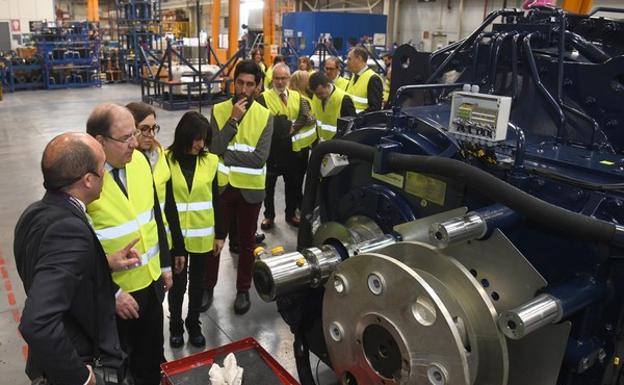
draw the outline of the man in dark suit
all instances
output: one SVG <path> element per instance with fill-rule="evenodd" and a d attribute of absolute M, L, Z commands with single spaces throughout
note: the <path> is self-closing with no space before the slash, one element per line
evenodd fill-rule
<path fill-rule="evenodd" d="M 99 143 L 87 134 L 70 133 L 57 136 L 46 146 L 41 163 L 46 193 L 42 200 L 28 207 L 18 221 L 15 231 L 14 251 L 17 268 L 27 296 L 19 328 L 30 349 L 25 373 L 34 381 L 54 385 L 115 384 L 123 381 L 125 355 L 121 349 L 116 325 L 114 296 L 110 271 L 127 268 L 139 262 L 132 243 L 115 253 L 106 256 L 90 224 L 90 220 L 85 211 L 85 205 L 98 198 L 102 189 L 105 155 Z"/>

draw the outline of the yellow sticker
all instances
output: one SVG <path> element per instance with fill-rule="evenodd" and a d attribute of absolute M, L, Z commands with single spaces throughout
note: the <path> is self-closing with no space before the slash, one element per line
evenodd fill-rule
<path fill-rule="evenodd" d="M 394 173 L 380 174 L 373 172 L 371 174 L 372 178 L 379 180 L 391 185 L 403 189 L 404 179 L 403 175 L 398 174 Z"/>
<path fill-rule="evenodd" d="M 607 160 L 604 160 L 600 161 L 600 164 L 608 166 L 612 166 L 616 163 L 615 162 Z"/>
<path fill-rule="evenodd" d="M 413 195 L 444 207 L 446 190 L 446 183 L 437 179 L 413 172 L 407 172 L 405 179 L 405 191 Z"/>
<path fill-rule="evenodd" d="M 296 261 L 296 265 L 299 267 L 301 267 L 305 265 L 306 263 L 306 259 L 302 257 L 302 258 L 297 259 Z"/>

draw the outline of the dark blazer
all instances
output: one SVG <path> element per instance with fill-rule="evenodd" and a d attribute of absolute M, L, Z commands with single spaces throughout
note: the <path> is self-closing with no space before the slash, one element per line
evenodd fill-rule
<path fill-rule="evenodd" d="M 110 270 L 103 250 L 84 213 L 65 194 L 47 192 L 43 199 L 29 206 L 21 216 L 15 228 L 14 252 L 17 268 L 27 294 L 19 329 L 29 346 L 29 354 L 25 372 L 33 379 L 44 375 L 52 384 L 83 385 L 89 376 L 85 364 L 92 362 L 94 353 L 93 345 L 98 328 L 101 361 L 105 367 L 120 368 L 125 357 L 120 347 L 115 314 L 115 303 Z"/>

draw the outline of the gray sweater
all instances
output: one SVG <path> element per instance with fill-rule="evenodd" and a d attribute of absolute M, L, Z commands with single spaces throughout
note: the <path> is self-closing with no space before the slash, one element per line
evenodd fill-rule
<path fill-rule="evenodd" d="M 222 157 L 226 166 L 234 166 L 254 168 L 261 168 L 266 164 L 270 151 L 273 128 L 273 116 L 269 117 L 267 124 L 264 128 L 261 136 L 253 152 L 247 152 L 231 151 L 227 149 L 228 145 L 237 133 L 237 126 L 228 120 L 223 129 L 219 130 L 216 120 L 212 114 L 210 124 L 212 135 L 210 148 L 210 152 Z M 240 189 L 242 195 L 248 203 L 259 203 L 263 201 L 265 196 L 265 190 Z M 223 193 L 228 186 L 219 187 L 219 194 Z"/>

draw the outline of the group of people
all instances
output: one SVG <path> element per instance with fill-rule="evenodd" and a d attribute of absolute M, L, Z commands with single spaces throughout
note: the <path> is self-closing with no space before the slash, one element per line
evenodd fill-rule
<path fill-rule="evenodd" d="M 168 290 L 170 346 L 183 346 L 185 327 L 190 344 L 200 348 L 206 343 L 198 316 L 210 306 L 218 276 L 219 257 L 228 233 L 238 241 L 239 252 L 234 313 L 245 314 L 250 308 L 249 290 L 251 285 L 258 218 L 262 203 L 266 204 L 261 228 L 268 229 L 275 225 L 274 190 L 277 177 L 283 174 L 286 184 L 286 221 L 297 226 L 302 185 L 310 149 L 317 141 L 334 137 L 338 118 L 381 108 L 382 80 L 366 66 L 367 51 L 354 47 L 346 62 L 354 76 L 346 82 L 339 75 L 339 61 L 333 57 L 325 61 L 325 72 L 307 73 L 297 91 L 293 86 L 294 75 L 278 56 L 272 67 L 264 70 L 253 59 L 240 62 L 234 72 L 235 98 L 214 105 L 210 119 L 194 111 L 185 113 L 175 129 L 173 143 L 165 149 L 155 138 L 160 129 L 154 108 L 143 103 L 97 105 L 86 122 L 86 133 L 65 133 L 54 138 L 44 149 L 41 164 L 46 192 L 43 199 L 26 208 L 15 228 L 14 256 L 27 296 L 19 329 L 29 346 L 26 374 L 42 384 L 117 384 L 129 377 L 135 385 L 160 383 L 160 364 L 164 362 L 163 299 Z M 187 317 L 182 316 L 182 304 L 188 281 L 188 301 Z"/>

